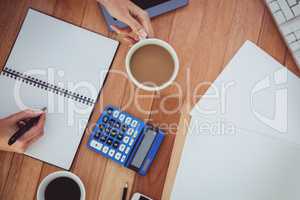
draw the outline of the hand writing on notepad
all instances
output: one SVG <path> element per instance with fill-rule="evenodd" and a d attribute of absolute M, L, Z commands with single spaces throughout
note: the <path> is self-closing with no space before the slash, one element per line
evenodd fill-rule
<path fill-rule="evenodd" d="M 131 28 L 129 29 L 121 29 L 115 26 L 112 26 L 112 29 L 123 38 L 123 40 L 128 42 L 132 44 L 140 40 L 140 39 L 144 39 L 148 37 L 153 37 L 154 34 L 150 19 L 147 12 L 140 8 L 129 0 L 96 0 L 99 2 L 105 7 L 112 16 L 126 24 Z"/>
<path fill-rule="evenodd" d="M 45 113 L 42 111 L 23 110 L 25 111 L 23 111 L 19 112 L 2 119 L 0 119 L 0 150 L 5 151 L 7 151 L 19 153 L 24 153 L 25 151 L 28 147 L 42 136 L 44 131 L 45 117 Z M 19 127 L 26 123 L 26 120 L 32 118 L 37 117 L 40 116 L 40 118 L 37 124 L 32 127 L 29 131 L 17 140 L 14 144 L 10 146 L 8 145 L 8 141 L 13 134 L 19 129 Z"/>

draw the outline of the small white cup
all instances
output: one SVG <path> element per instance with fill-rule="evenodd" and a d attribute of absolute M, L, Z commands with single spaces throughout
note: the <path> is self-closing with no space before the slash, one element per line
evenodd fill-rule
<path fill-rule="evenodd" d="M 37 200 L 45 200 L 44 196 L 46 187 L 47 187 L 50 182 L 57 178 L 62 177 L 66 177 L 70 178 L 75 181 L 78 185 L 80 189 L 81 193 L 81 200 L 85 200 L 86 194 L 84 186 L 80 178 L 76 175 L 70 172 L 66 171 L 59 171 L 50 174 L 46 177 L 43 179 L 38 188 L 37 193 Z"/>
<path fill-rule="evenodd" d="M 125 64 L 126 66 L 126 70 L 130 80 L 139 88 L 149 91 L 158 91 L 164 89 L 172 84 L 176 78 L 178 74 L 179 68 L 179 60 L 177 55 L 175 51 L 171 45 L 164 41 L 159 39 L 155 39 L 153 38 L 151 39 L 145 39 L 141 40 L 132 46 L 128 52 L 126 56 Z M 152 45 L 157 45 L 167 50 L 173 59 L 174 63 L 174 70 L 172 75 L 169 80 L 168 80 L 163 84 L 159 86 L 153 86 L 153 87 L 145 85 L 137 80 L 133 75 L 131 71 L 130 64 L 131 59 L 134 53 L 140 48 L 147 45 Z"/>

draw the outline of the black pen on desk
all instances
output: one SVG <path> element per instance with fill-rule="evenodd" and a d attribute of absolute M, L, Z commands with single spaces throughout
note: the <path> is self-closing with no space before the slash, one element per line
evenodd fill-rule
<path fill-rule="evenodd" d="M 36 124 L 37 124 L 40 118 L 40 116 L 38 116 L 33 118 L 32 118 L 27 121 L 25 125 L 20 128 L 16 133 L 11 136 L 11 137 L 8 141 L 8 145 L 12 145 L 13 144 L 28 131 Z M 42 111 L 46 111 L 47 108 L 45 106 L 42 110 L 41 108 Z"/>
<path fill-rule="evenodd" d="M 128 184 L 126 183 L 124 188 L 123 189 L 122 200 L 126 200 L 128 188 Z"/>

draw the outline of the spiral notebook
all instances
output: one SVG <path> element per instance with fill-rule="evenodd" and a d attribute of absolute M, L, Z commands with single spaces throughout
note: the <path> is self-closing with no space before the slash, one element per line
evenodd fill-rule
<path fill-rule="evenodd" d="M 29 147 L 25 154 L 32 157 L 49 163 L 65 169 L 70 168 L 100 90 L 104 83 L 108 71 L 118 47 L 118 42 L 52 17 L 35 10 L 29 9 L 17 38 L 3 70 L 0 75 L 0 118 L 2 118 L 26 108 L 39 109 L 37 108 L 47 107 L 47 115 L 44 136 Z"/>

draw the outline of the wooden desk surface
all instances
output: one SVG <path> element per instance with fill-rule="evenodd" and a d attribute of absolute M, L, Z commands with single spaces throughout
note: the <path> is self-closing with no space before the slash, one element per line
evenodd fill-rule
<path fill-rule="evenodd" d="M 132 84 L 124 77 L 111 72 L 101 93 L 101 97 L 91 118 L 90 125 L 96 121 L 105 105 L 110 104 L 122 107 L 127 111 L 141 118 L 156 124 L 160 124 L 168 134 L 158 155 L 147 177 L 141 177 L 130 171 L 88 150 L 85 145 L 90 132 L 86 132 L 72 167 L 71 171 L 80 176 L 84 183 L 86 188 L 88 200 L 119 200 L 125 182 L 129 183 L 129 195 L 137 191 L 146 194 L 155 199 L 169 199 L 169 193 L 172 186 L 184 141 L 186 126 L 189 120 L 188 112 L 198 99 L 205 92 L 206 88 L 196 88 L 197 84 L 206 81 L 213 81 L 218 75 L 243 42 L 248 39 L 256 43 L 282 63 L 286 65 L 296 74 L 300 74 L 280 36 L 262 0 L 190 0 L 189 6 L 153 19 L 153 24 L 157 37 L 167 41 L 172 44 L 178 53 L 181 64 L 180 73 L 175 84 L 171 87 L 158 93 L 145 92 L 132 88 Z M 103 19 L 94 0 L 0 0 L 0 62 L 3 66 L 29 6 L 91 30 L 110 36 Z M 28 157 L 12 153 L 0 152 L 0 200 L 34 200 L 38 184 L 46 175 L 60 169 Z M 122 43 L 111 70 L 125 72 L 124 63 L 124 56 L 129 48 Z M 160 112 L 163 108 L 171 112 Z M 132 98 L 133 94 L 140 98 Z"/>

